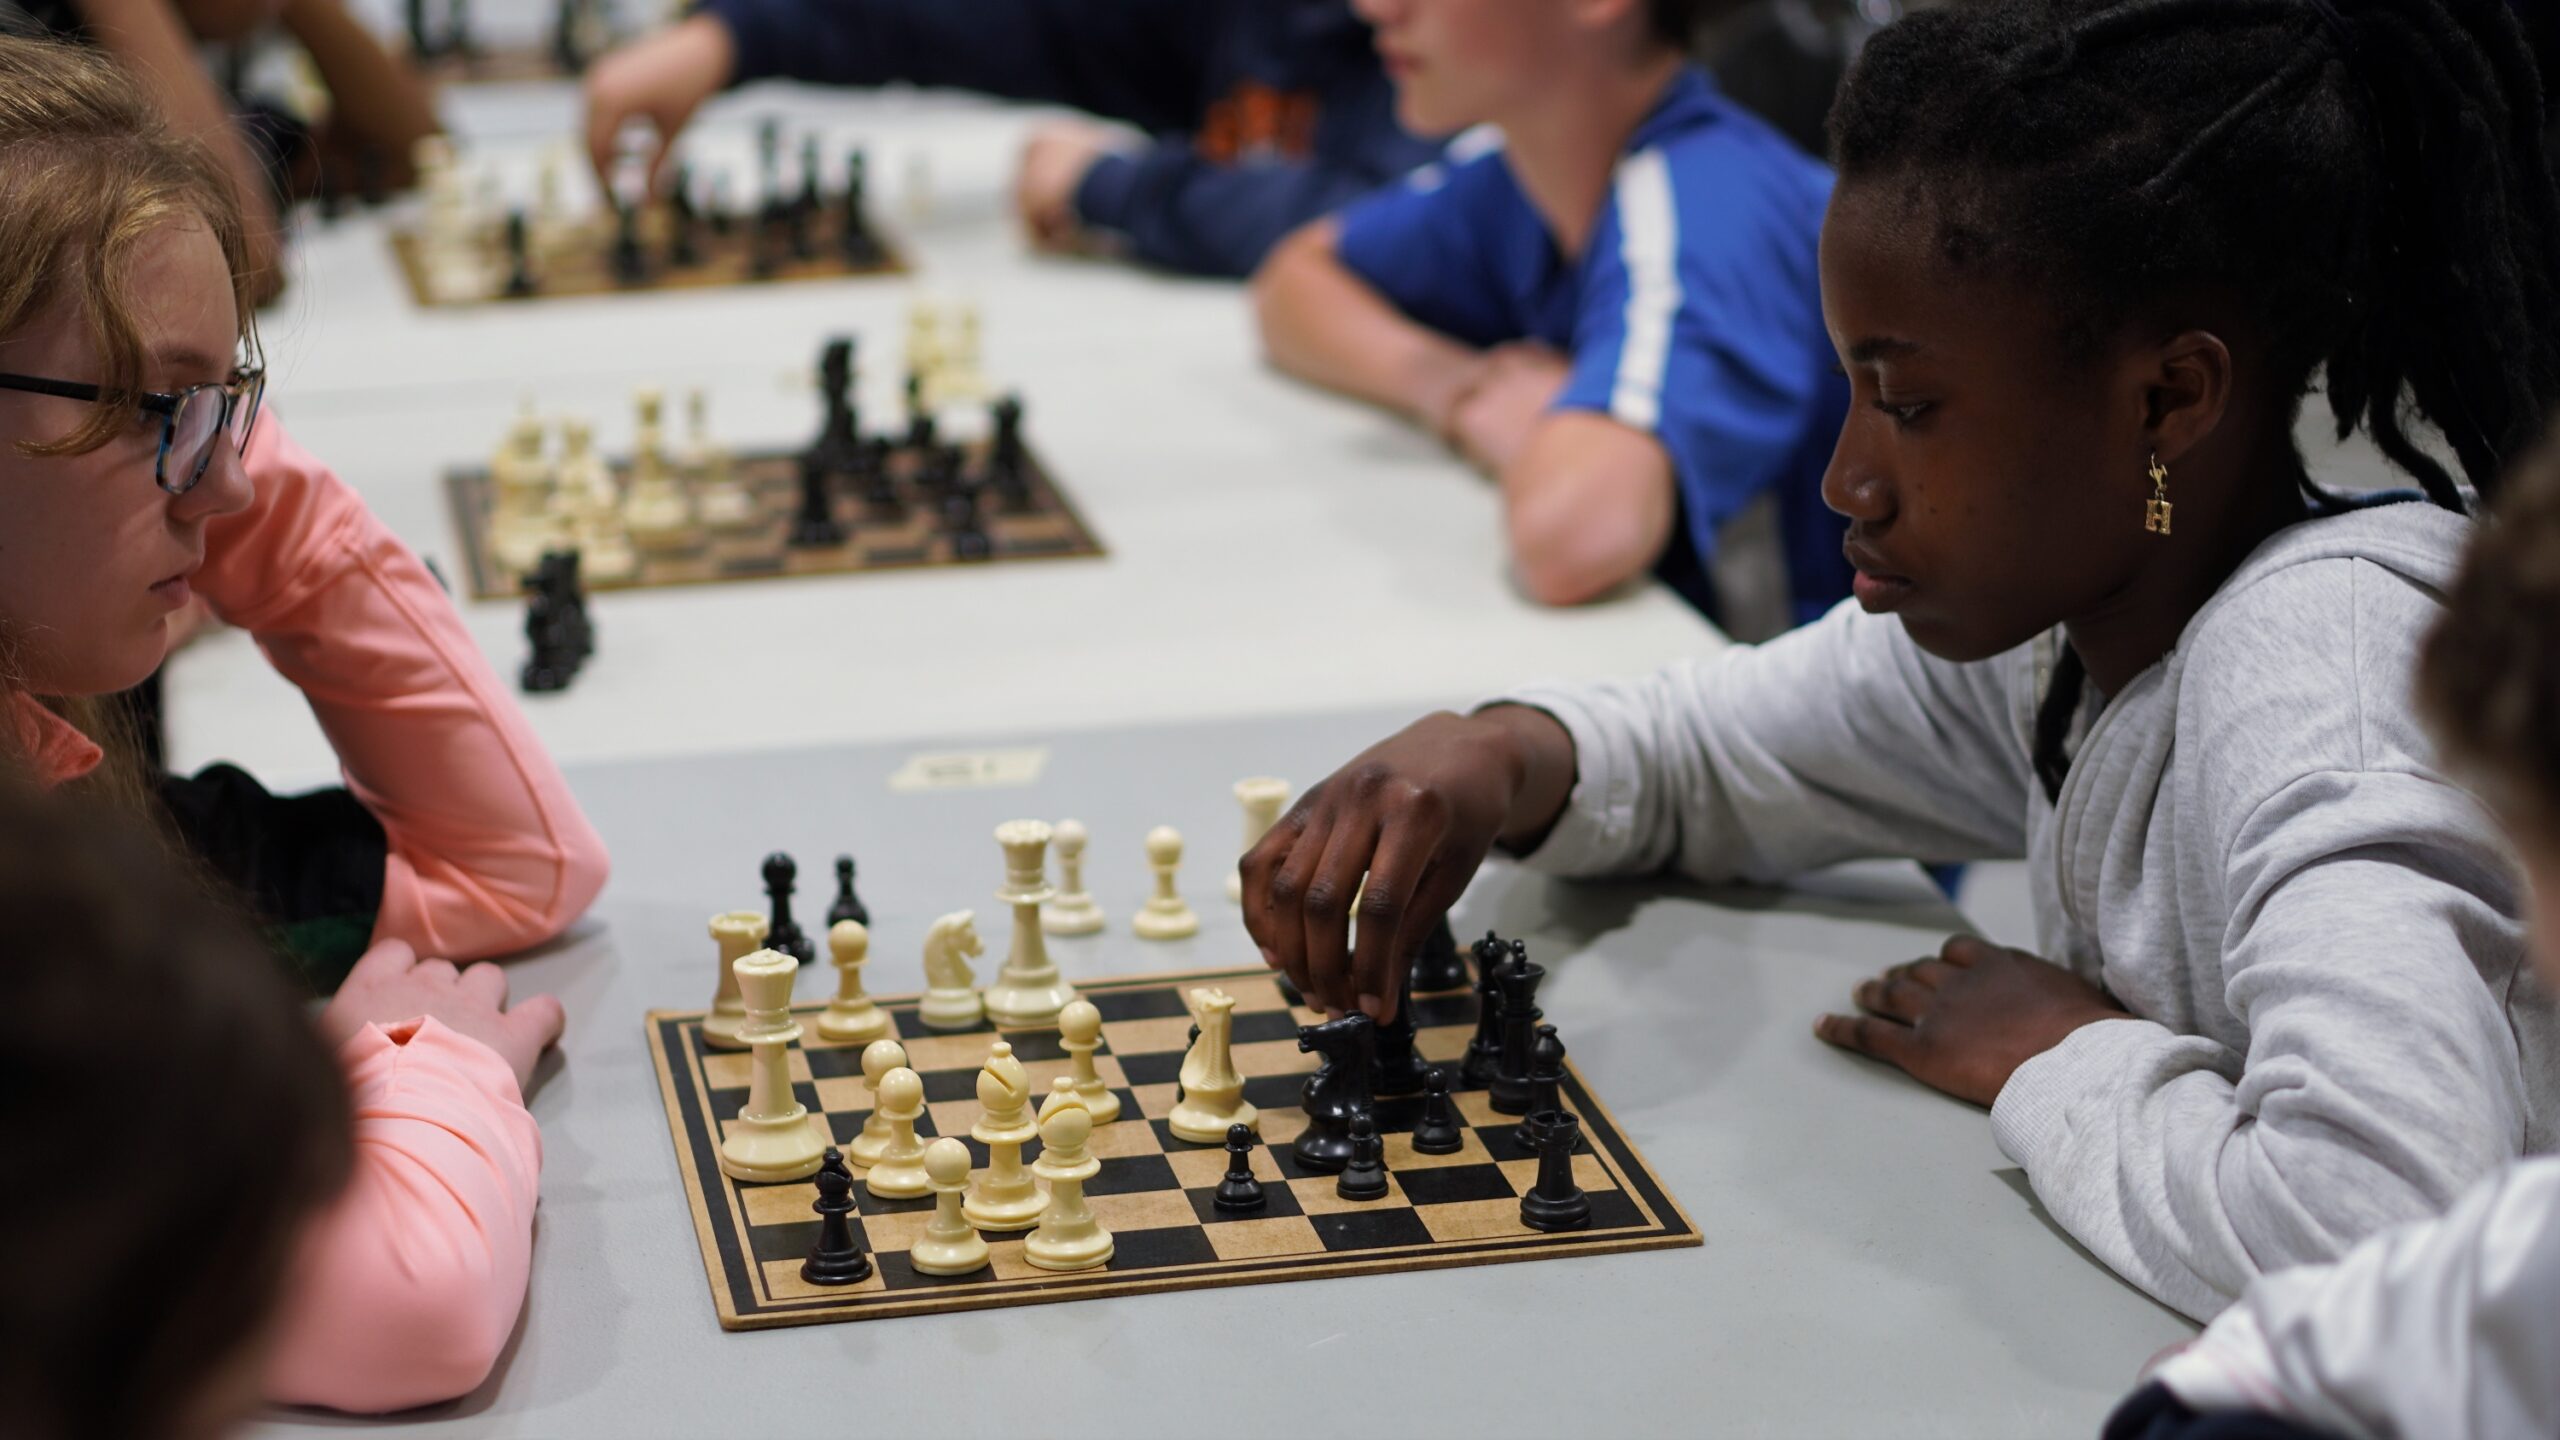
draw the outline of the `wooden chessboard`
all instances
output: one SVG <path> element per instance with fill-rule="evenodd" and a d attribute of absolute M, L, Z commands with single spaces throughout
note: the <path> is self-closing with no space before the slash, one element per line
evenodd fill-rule
<path fill-rule="evenodd" d="M 673 223 L 664 206 L 653 207 L 641 216 L 638 229 L 651 265 L 646 279 L 628 285 L 613 272 L 615 224 L 611 216 L 599 213 L 580 220 L 568 234 L 534 258 L 534 290 L 524 295 L 495 294 L 470 300 L 438 300 L 429 289 L 420 232 L 412 226 L 393 230 L 390 243 L 413 300 L 423 309 L 484 304 L 906 273 L 910 267 L 899 248 L 875 226 L 870 227 L 879 253 L 876 263 L 857 266 L 846 260 L 838 247 L 844 223 L 837 204 L 824 205 L 811 226 L 811 259 L 799 260 L 782 253 L 765 275 L 756 274 L 757 221 L 753 215 L 736 216 L 723 233 L 706 221 L 697 224 L 696 263 L 676 268 L 667 262 Z M 492 243 L 487 253 L 492 274 L 502 282 L 509 268 L 503 246 Z"/>
<path fill-rule="evenodd" d="M 731 531 L 703 531 L 690 549 L 658 553 L 643 551 L 635 578 L 615 582 L 585 581 L 590 591 L 649 588 L 774 577 L 859 573 L 948 564 L 968 564 L 1103 555 L 1105 549 L 1029 444 L 1024 445 L 1023 472 L 1029 504 L 1020 511 L 1009 510 L 993 492 L 983 498 L 979 516 L 992 550 L 983 560 L 958 557 L 936 513 L 912 481 L 920 460 L 904 448 L 891 454 L 888 469 L 908 502 L 898 514 L 876 512 L 840 480 L 834 514 L 849 530 L 845 544 L 823 547 L 792 547 L 786 538 L 800 502 L 799 452 L 758 452 L 733 458 L 733 472 L 755 497 L 762 519 L 752 527 Z M 505 599 L 520 596 L 519 577 L 504 573 L 490 544 L 489 523 L 495 495 L 486 466 L 448 470 L 445 486 L 476 599 Z M 984 440 L 964 446 L 964 472 L 975 475 L 984 469 Z M 627 486 L 632 467 L 626 456 L 609 461 L 617 482 Z"/>
<path fill-rule="evenodd" d="M 884 1202 L 857 1183 L 857 1236 L 874 1261 L 872 1276 L 851 1287 L 810 1286 L 798 1271 L 819 1230 L 813 1183 L 739 1184 L 720 1173 L 717 1146 L 748 1095 L 749 1055 L 702 1045 L 699 1011 L 650 1013 L 649 1038 L 690 1211 L 722 1328 L 751 1329 L 1359 1274 L 1405 1271 L 1701 1245 L 1703 1237 L 1569 1062 L 1563 1102 L 1583 1120 L 1575 1171 L 1593 1206 L 1588 1229 L 1542 1234 L 1521 1224 L 1518 1198 L 1532 1186 L 1537 1162 L 1480 1088 L 1454 1091 L 1464 1129 L 1464 1149 L 1451 1155 L 1417 1155 L 1409 1143 L 1421 1097 L 1377 1101 L 1391 1188 L 1386 1200 L 1351 1203 L 1335 1194 L 1335 1178 L 1298 1168 L 1287 1147 L 1305 1126 L 1299 1091 L 1316 1058 L 1297 1050 L 1296 1029 L 1321 1017 L 1289 1008 L 1270 972 L 1256 969 L 1095 982 L 1080 988 L 1104 1019 L 1097 1069 L 1123 1101 L 1122 1119 L 1096 1130 L 1088 1149 L 1102 1167 L 1086 1188 L 1095 1215 L 1115 1234 L 1116 1254 L 1101 1270 L 1057 1274 L 1027 1264 L 1020 1235 L 990 1235 L 991 1267 L 967 1276 L 917 1274 L 905 1257 L 934 1210 L 933 1198 Z M 1260 1214 L 1227 1215 L 1210 1203 L 1227 1161 L 1223 1147 L 1176 1140 L 1167 1125 L 1191 1019 L 1183 993 L 1213 985 L 1235 997 L 1233 1055 L 1263 1138 L 1252 1159 L 1269 1200 Z M 918 1135 L 963 1137 L 981 1114 L 974 1087 L 996 1029 L 936 1033 L 920 1023 L 914 997 L 883 1000 L 928 1102 Z M 869 1105 L 856 1047 L 822 1041 L 814 1005 L 797 1008 L 805 1039 L 791 1061 L 796 1093 L 842 1146 L 858 1134 Z M 1475 998 L 1466 990 L 1415 998 L 1419 1053 L 1437 1063 L 1457 1060 L 1473 1033 Z M 1070 1066 L 1054 1029 L 1003 1030 L 1039 1096 Z M 988 1163 L 986 1146 L 967 1139 L 976 1167 Z"/>

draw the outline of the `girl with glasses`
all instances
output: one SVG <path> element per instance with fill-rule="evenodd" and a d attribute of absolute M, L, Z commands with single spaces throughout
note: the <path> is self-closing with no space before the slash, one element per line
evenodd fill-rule
<path fill-rule="evenodd" d="M 322 1022 L 353 1088 L 356 1158 L 350 1183 L 314 1227 L 264 1380 L 269 1398 L 377 1411 L 452 1397 L 481 1382 L 511 1331 L 526 1285 L 541 1144 L 521 1090 L 563 1019 L 547 995 L 508 1008 L 502 971 L 449 963 L 517 951 L 560 932 L 603 885 L 604 851 L 559 774 L 428 570 L 260 405 L 246 234 L 233 187 L 203 148 L 174 136 L 135 87 L 105 62 L 71 47 L 0 37 L 0 604 L 0 774 L 150 817 L 170 844 L 298 946 L 306 976 L 338 990 Z M 228 766 L 185 781 L 146 774 L 105 722 L 98 699 L 138 684 L 163 661 L 171 618 L 200 597 L 214 615 L 253 634 L 280 673 L 303 689 L 343 761 L 347 788 L 283 799 Z"/>

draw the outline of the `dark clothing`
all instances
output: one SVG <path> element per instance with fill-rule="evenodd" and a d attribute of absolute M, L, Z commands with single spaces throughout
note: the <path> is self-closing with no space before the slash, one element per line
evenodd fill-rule
<path fill-rule="evenodd" d="M 2106 1422 L 2100 1440 L 2329 1440 L 2326 1433 L 2306 1428 L 2292 1421 L 2258 1411 L 2224 1411 L 2201 1415 L 2191 1410 L 2165 1386 L 2155 1382 L 2144 1386 L 2120 1405 Z"/>
<path fill-rule="evenodd" d="M 1132 154 L 1104 159 L 1088 172 L 1074 201 L 1083 224 L 1124 237 L 1137 258 L 1177 271 L 1224 276 L 1247 275 L 1281 236 L 1431 159 L 1440 147 L 1404 134 L 1394 119 L 1394 94 L 1363 26 L 1341 0 L 703 0 L 735 37 L 738 83 L 770 77 L 863 87 L 905 82 L 1071 106 L 1143 128 L 1155 142 Z"/>
<path fill-rule="evenodd" d="M 241 895 L 315 994 L 331 993 L 369 944 L 383 896 L 388 847 L 382 824 L 344 788 L 329 788 L 292 796 L 273 795 L 242 769 L 218 763 L 191 777 L 162 776 L 157 794 L 186 850 Z"/>

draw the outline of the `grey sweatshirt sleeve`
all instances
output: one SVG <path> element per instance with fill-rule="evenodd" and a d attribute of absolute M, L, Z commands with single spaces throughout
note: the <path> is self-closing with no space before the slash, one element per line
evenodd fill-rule
<path fill-rule="evenodd" d="M 2327 1432 L 2368 1440 L 2400 1435 L 2469 1440 L 2560 1436 L 2560 1261 L 2560 1159 L 2519 1163 L 2471 1192 L 2439 1220 L 2415 1223 L 2370 1239 L 2334 1265 L 2301 1267 L 2261 1279 L 2195 1343 L 2163 1363 L 2154 1375 L 2194 1411 L 2269 1410 Z"/>
<path fill-rule="evenodd" d="M 2027 663 L 2021 654 L 1965 666 L 1938 660 L 1913 646 L 1898 620 L 1867 615 L 1846 601 L 1821 620 L 1760 646 L 1736 646 L 1632 681 L 1526 687 L 1506 700 L 1546 710 L 1572 734 L 1578 775 L 1564 814 L 1526 864 L 1568 875 L 1680 873 L 1701 879 L 1770 881 L 1855 857 L 1894 856 L 1940 863 L 2021 853 L 2029 766 L 2004 698 L 2003 665 Z"/>

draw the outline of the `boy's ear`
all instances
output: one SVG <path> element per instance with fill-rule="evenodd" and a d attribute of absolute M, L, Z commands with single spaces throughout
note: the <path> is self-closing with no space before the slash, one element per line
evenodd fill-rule
<path fill-rule="evenodd" d="M 2232 358 L 2228 346 L 2210 331 L 2188 330 L 2172 336 L 2136 356 L 2144 410 L 2144 425 L 2160 462 L 2171 467 L 2216 430 L 2229 408 L 2232 386 Z"/>

